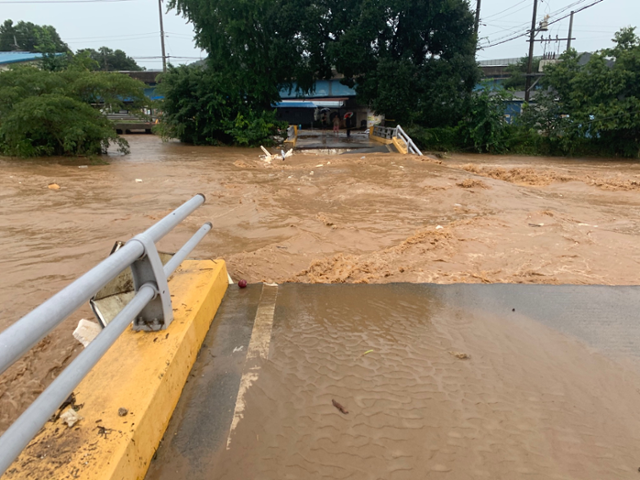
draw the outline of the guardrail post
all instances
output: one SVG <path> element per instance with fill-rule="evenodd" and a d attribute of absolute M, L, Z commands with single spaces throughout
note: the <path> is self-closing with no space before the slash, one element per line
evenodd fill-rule
<path fill-rule="evenodd" d="M 144 285 L 152 286 L 157 293 L 154 297 L 133 320 L 133 329 L 139 331 L 159 331 L 167 328 L 173 320 L 173 313 L 171 299 L 168 284 L 163 265 L 153 240 L 149 235 L 141 233 L 128 242 L 140 242 L 144 248 L 144 254 L 131 265 L 136 293 Z"/>

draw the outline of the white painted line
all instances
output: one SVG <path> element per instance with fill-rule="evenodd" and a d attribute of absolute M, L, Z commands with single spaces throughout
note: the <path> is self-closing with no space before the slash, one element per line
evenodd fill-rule
<path fill-rule="evenodd" d="M 251 337 L 246 357 L 235 406 L 234 414 L 228 437 L 226 449 L 230 448 L 232 434 L 243 417 L 245 408 L 245 395 L 254 382 L 258 379 L 262 361 L 267 360 L 268 356 L 278 288 L 277 284 L 263 284 L 260 301 L 257 310 Z"/>

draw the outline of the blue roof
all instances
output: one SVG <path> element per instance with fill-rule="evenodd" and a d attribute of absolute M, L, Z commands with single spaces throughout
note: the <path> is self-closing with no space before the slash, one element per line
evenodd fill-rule
<path fill-rule="evenodd" d="M 292 101 L 285 102 L 278 102 L 272 105 L 277 108 L 316 108 L 316 106 L 313 102 L 303 101 L 296 102 Z"/>
<path fill-rule="evenodd" d="M 0 52 L 0 65 L 7 64 L 32 61 L 37 60 L 43 57 L 41 53 L 17 52 Z"/>

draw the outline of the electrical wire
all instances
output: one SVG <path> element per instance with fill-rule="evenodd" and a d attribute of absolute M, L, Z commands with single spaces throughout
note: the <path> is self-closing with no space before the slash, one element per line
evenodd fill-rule
<path fill-rule="evenodd" d="M 507 36 L 499 38 L 488 44 L 478 47 L 481 49 L 485 49 L 497 46 L 529 35 L 530 31 L 526 31 L 510 37 L 503 40 L 501 39 Z M 553 14 L 556 15 L 568 10 L 569 9 L 583 3 L 587 0 L 579 0 L 558 10 Z M 598 4 L 605 0 L 596 0 L 596 1 L 577 10 L 573 11 L 573 15 Z M 550 26 L 561 21 L 562 20 L 571 16 L 571 13 L 564 16 L 549 22 L 547 26 Z"/>
<path fill-rule="evenodd" d="M 528 3 L 528 0 L 522 0 L 522 1 L 502 11 L 495 14 L 490 15 L 486 17 L 481 17 L 481 20 L 486 20 L 493 17 L 500 16 L 499 18 L 504 18 L 501 15 L 506 12 L 524 3 Z M 505 16 L 509 16 L 517 12 L 513 12 Z"/>

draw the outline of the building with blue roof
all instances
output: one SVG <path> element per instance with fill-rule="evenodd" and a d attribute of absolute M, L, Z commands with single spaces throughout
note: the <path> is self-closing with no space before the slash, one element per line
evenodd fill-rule
<path fill-rule="evenodd" d="M 4 70 L 8 68 L 13 65 L 20 64 L 27 64 L 34 63 L 42 59 L 43 55 L 42 53 L 37 53 L 14 51 L 7 51 L 1 52 L 0 50 L 0 70 Z M 62 53 L 58 53 L 54 55 L 65 55 Z"/>

